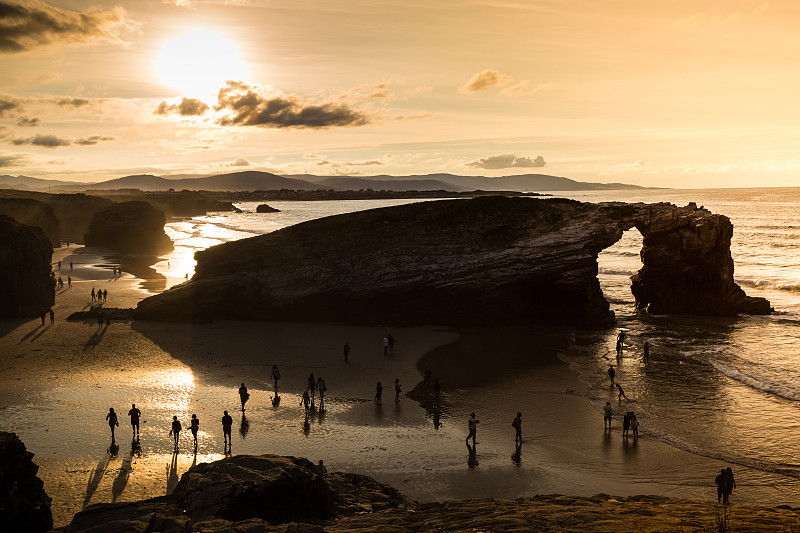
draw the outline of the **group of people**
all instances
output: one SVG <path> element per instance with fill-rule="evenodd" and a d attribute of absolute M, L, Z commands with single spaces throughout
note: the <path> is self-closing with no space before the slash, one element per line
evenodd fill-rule
<path fill-rule="evenodd" d="M 375 392 L 373 400 L 376 404 L 382 404 L 382 397 L 383 389 L 382 382 L 378 381 L 376 385 Z M 399 403 L 400 399 L 400 394 L 402 390 L 399 378 L 397 378 L 394 383 L 395 397 L 394 399 L 395 403 Z"/>
<path fill-rule="evenodd" d="M 107 297 L 108 293 L 107 289 L 97 289 L 97 292 L 93 286 L 91 292 L 91 298 L 92 302 L 104 303 L 107 301 Z"/>
<path fill-rule="evenodd" d="M 319 407 L 320 411 L 324 411 L 324 404 L 325 394 L 327 391 L 327 386 L 324 380 L 321 376 L 315 379 L 313 372 L 308 375 L 306 388 L 303 393 L 300 404 L 305 407 L 306 416 L 315 409 L 315 393 L 319 394 Z"/>
<path fill-rule="evenodd" d="M 630 432 L 634 439 L 638 439 L 639 435 L 638 433 L 639 423 L 633 411 L 628 411 L 623 418 L 623 428 L 622 437 L 628 437 Z M 610 430 L 611 428 L 613 414 L 613 409 L 610 402 L 606 402 L 603 410 L 604 412 L 604 429 Z"/>
<path fill-rule="evenodd" d="M 392 334 L 389 333 L 384 336 L 383 341 L 383 351 L 384 355 L 390 354 L 394 354 L 394 346 L 396 341 Z"/>
<path fill-rule="evenodd" d="M 716 475 L 715 482 L 717 486 L 718 503 L 729 504 L 729 498 L 736 485 L 733 473 L 731 467 L 721 469 L 720 475 Z"/>

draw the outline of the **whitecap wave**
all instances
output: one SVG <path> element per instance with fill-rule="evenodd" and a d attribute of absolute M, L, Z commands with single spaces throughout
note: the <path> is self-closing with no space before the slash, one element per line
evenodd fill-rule
<path fill-rule="evenodd" d="M 620 275 L 624 275 L 629 276 L 634 274 L 638 272 L 638 270 L 624 269 L 607 268 L 603 267 L 598 267 L 598 274 Z"/>
<path fill-rule="evenodd" d="M 734 367 L 717 361 L 711 361 L 712 366 L 728 377 L 753 388 L 791 400 L 800 400 L 800 390 L 783 383 L 771 381 L 767 378 L 749 375 Z"/>
<path fill-rule="evenodd" d="M 758 288 L 796 292 L 800 292 L 800 283 L 785 282 L 763 279 L 737 279 L 736 282 L 741 285 Z"/>

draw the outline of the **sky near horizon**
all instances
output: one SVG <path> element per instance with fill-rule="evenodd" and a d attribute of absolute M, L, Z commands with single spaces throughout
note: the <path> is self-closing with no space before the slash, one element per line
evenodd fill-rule
<path fill-rule="evenodd" d="M 352 175 L 453 173 L 466 175 L 551 174 L 583 181 L 689 188 L 800 185 L 800 97 L 800 1 L 678 0 L 667 2 L 632 0 L 452 0 L 403 2 L 376 0 L 119 0 L 0 0 L 0 173 L 90 182 L 134 174 L 179 175 L 261 170 L 282 174 Z"/>

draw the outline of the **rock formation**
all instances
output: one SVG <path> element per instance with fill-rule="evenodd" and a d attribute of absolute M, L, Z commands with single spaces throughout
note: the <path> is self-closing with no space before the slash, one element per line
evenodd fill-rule
<path fill-rule="evenodd" d="M 156 255 L 172 250 L 173 246 L 171 241 L 164 231 L 164 226 L 166 219 L 163 212 L 142 201 L 132 201 L 113 204 L 100 210 L 93 216 L 89 230 L 85 237 L 86 246 L 96 246 L 114 249 L 127 254 Z"/>
<path fill-rule="evenodd" d="M 53 208 L 45 203 L 34 199 L 16 198 L 0 198 L 0 215 L 5 215 L 11 217 L 21 224 L 38 227 L 42 229 L 47 237 L 49 238 L 53 247 L 61 247 L 60 226 L 59 221 L 54 214 Z"/>
<path fill-rule="evenodd" d="M 747 297 L 733 280 L 733 265 L 729 248 L 733 227 L 728 219 L 692 205 L 680 208 L 670 204 L 585 203 L 561 199 L 487 197 L 418 203 L 333 216 L 292 226 L 269 234 L 216 246 L 196 253 L 197 269 L 191 281 L 140 302 L 136 314 L 138 318 L 176 320 L 248 319 L 407 324 L 482 325 L 549 321 L 589 327 L 606 327 L 614 321 L 597 279 L 597 253 L 617 242 L 625 231 L 635 226 L 643 235 L 643 270 L 633 279 L 638 308 L 660 313 L 731 315 L 739 313 L 770 313 L 769 301 Z"/>
<path fill-rule="evenodd" d="M 37 317 L 45 310 L 47 310 L 55 304 L 54 285 L 50 277 L 53 248 L 50 241 L 41 228 L 23 225 L 9 217 L 0 214 L 0 295 L 0 318 L 26 318 Z"/>
<path fill-rule="evenodd" d="M 25 446 L 15 433 L 0 432 L 0 531 L 9 532 L 45 532 L 52 529 L 53 523 L 50 505 L 51 500 L 44 491 L 42 480 L 37 476 L 38 467 L 32 460 L 34 454 L 26 451 Z"/>
<path fill-rule="evenodd" d="M 280 210 L 272 207 L 266 204 L 261 204 L 257 206 L 256 212 L 259 213 L 271 213 L 280 212 Z"/>

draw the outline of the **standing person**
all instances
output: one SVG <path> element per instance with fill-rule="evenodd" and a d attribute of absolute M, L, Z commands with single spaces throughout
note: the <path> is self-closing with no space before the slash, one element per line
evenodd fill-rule
<path fill-rule="evenodd" d="M 68 288 L 71 288 L 72 284 L 71 276 L 68 276 Z"/>
<path fill-rule="evenodd" d="M 107 302 L 107 293 L 108 295 L 107 289 L 103 289 L 103 301 L 104 303 Z"/>
<path fill-rule="evenodd" d="M 94 287 L 92 287 L 91 292 L 91 298 L 92 302 L 95 302 L 96 300 L 96 296 Z"/>
<path fill-rule="evenodd" d="M 374 400 L 375 403 L 380 404 L 382 403 L 382 395 L 383 387 L 381 382 L 379 381 L 376 385 Z"/>
<path fill-rule="evenodd" d="M 74 270 L 73 269 L 73 263 L 71 260 L 69 264 L 70 267 L 70 271 Z"/>
<path fill-rule="evenodd" d="M 179 441 L 179 435 L 182 429 L 182 425 L 178 420 L 177 416 L 173 416 L 173 420 L 171 424 L 170 436 L 173 436 L 175 449 L 177 450 Z"/>
<path fill-rule="evenodd" d="M 61 266 L 62 264 L 60 259 L 57 263 L 58 268 L 59 272 L 61 270 Z"/>
<path fill-rule="evenodd" d="M 717 486 L 718 503 L 728 504 L 729 501 L 727 492 L 728 488 L 728 478 L 726 470 L 722 468 L 719 475 L 717 475 L 714 481 Z"/>
<path fill-rule="evenodd" d="M 44 326 L 45 324 L 46 311 L 42 310 L 40 317 L 41 319 L 41 325 Z"/>
<path fill-rule="evenodd" d="M 611 383 L 612 389 L 614 385 L 614 383 L 615 371 L 613 367 L 614 366 L 609 366 L 609 368 L 607 372 L 609 376 Z"/>
<path fill-rule="evenodd" d="M 473 444 L 473 449 L 476 444 L 476 433 L 477 425 L 480 421 L 476 419 L 476 416 L 474 412 L 472 412 L 468 421 L 468 426 L 469 432 L 467 436 L 465 441 L 469 447 L 469 439 L 472 438 Z"/>
<path fill-rule="evenodd" d="M 324 476 L 327 475 L 328 471 L 326 467 L 323 463 L 323 460 L 319 460 L 318 467 L 320 474 L 320 475 Z"/>
<path fill-rule="evenodd" d="M 50 323 L 51 325 L 54 324 L 54 317 L 55 319 L 54 311 L 51 307 L 49 311 Z"/>
<path fill-rule="evenodd" d="M 629 414 L 631 415 L 630 422 L 630 428 L 632 432 L 633 436 L 634 439 L 638 439 L 638 433 L 639 423 L 636 417 L 634 411 Z"/>
<path fill-rule="evenodd" d="M 350 348 L 349 342 L 346 341 L 343 348 L 344 360 L 346 363 L 349 362 L 349 358 Z"/>
<path fill-rule="evenodd" d="M 316 387 L 319 395 L 320 403 L 320 409 L 322 409 L 322 405 L 324 401 L 324 396 L 327 389 L 326 383 L 322 377 L 319 377 L 317 380 Z"/>
<path fill-rule="evenodd" d="M 192 414 L 191 418 L 191 422 L 190 429 L 192 433 L 194 441 L 194 446 L 196 450 L 198 442 L 197 440 L 197 436 L 199 428 L 199 420 L 196 415 L 197 414 Z"/>
<path fill-rule="evenodd" d="M 231 438 L 232 418 L 226 409 L 223 416 L 221 420 L 223 428 L 224 443 L 230 446 L 232 440 Z"/>
<path fill-rule="evenodd" d="M 604 429 L 607 426 L 610 430 L 612 421 L 613 411 L 610 402 L 606 402 L 606 404 L 604 407 Z"/>
<path fill-rule="evenodd" d="M 643 360 L 644 364 L 649 362 L 649 357 L 650 345 L 649 341 L 645 341 L 643 348 Z"/>
<path fill-rule="evenodd" d="M 238 388 L 238 392 L 240 396 L 242 411 L 246 410 L 245 409 L 245 405 L 248 400 L 250 396 L 247 389 L 245 385 L 245 383 L 241 383 L 241 385 L 239 389 Z"/>
<path fill-rule="evenodd" d="M 307 389 L 309 392 L 312 405 L 313 404 L 315 391 L 316 387 L 316 380 L 314 374 L 310 373 L 307 379 Z"/>
<path fill-rule="evenodd" d="M 112 445 L 115 441 L 115 427 L 119 426 L 117 414 L 115 412 L 113 408 L 109 408 L 109 412 L 106 417 L 109 426 L 111 431 L 112 441 Z"/>
<path fill-rule="evenodd" d="M 399 395 L 400 395 L 401 391 L 401 387 L 399 378 L 397 378 L 394 383 L 395 393 L 395 403 L 399 403 L 400 399 Z"/>
<path fill-rule="evenodd" d="M 128 414 L 131 420 L 131 424 L 133 432 L 133 440 L 138 441 L 141 412 L 133 403 L 131 408 Z"/>
<path fill-rule="evenodd" d="M 306 415 L 306 419 L 308 417 L 308 413 L 310 406 L 310 400 L 308 392 L 308 390 L 307 390 L 303 392 L 302 398 L 300 404 L 304 406 Z"/>
<path fill-rule="evenodd" d="M 568 344 L 570 350 L 574 349 L 576 346 L 576 334 L 575 332 L 571 330 L 568 334 L 567 336 Z"/>
<path fill-rule="evenodd" d="M 522 434 L 521 427 L 522 419 L 521 421 L 522 413 L 518 412 L 511 425 L 515 428 L 515 443 L 522 443 Z"/>
<path fill-rule="evenodd" d="M 272 367 L 271 374 L 271 378 L 273 379 L 274 383 L 274 389 L 276 394 L 277 394 L 278 386 L 278 382 L 280 378 L 280 373 L 277 365 L 273 365 Z"/>
<path fill-rule="evenodd" d="M 388 346 L 388 350 L 389 354 L 394 354 L 395 352 L 394 351 L 395 339 L 391 333 L 387 335 Z"/>
<path fill-rule="evenodd" d="M 626 395 L 625 395 L 624 391 L 619 383 L 617 383 L 616 386 L 618 390 L 618 401 L 622 401 L 620 400 L 624 397 L 627 401 L 628 399 Z"/>
<path fill-rule="evenodd" d="M 731 494 L 733 489 L 736 488 L 736 485 L 733 472 L 731 467 L 727 467 L 725 471 L 727 478 L 727 488 L 726 493 L 728 500 L 726 503 L 729 503 L 729 498 Z"/>
<path fill-rule="evenodd" d="M 629 430 L 631 421 L 630 412 L 626 412 L 623 419 L 623 434 L 622 432 L 623 437 L 627 437 L 628 435 Z"/>
<path fill-rule="evenodd" d="M 386 334 L 383 338 L 383 351 L 384 355 L 387 355 L 388 351 L 389 344 L 388 337 Z"/>

